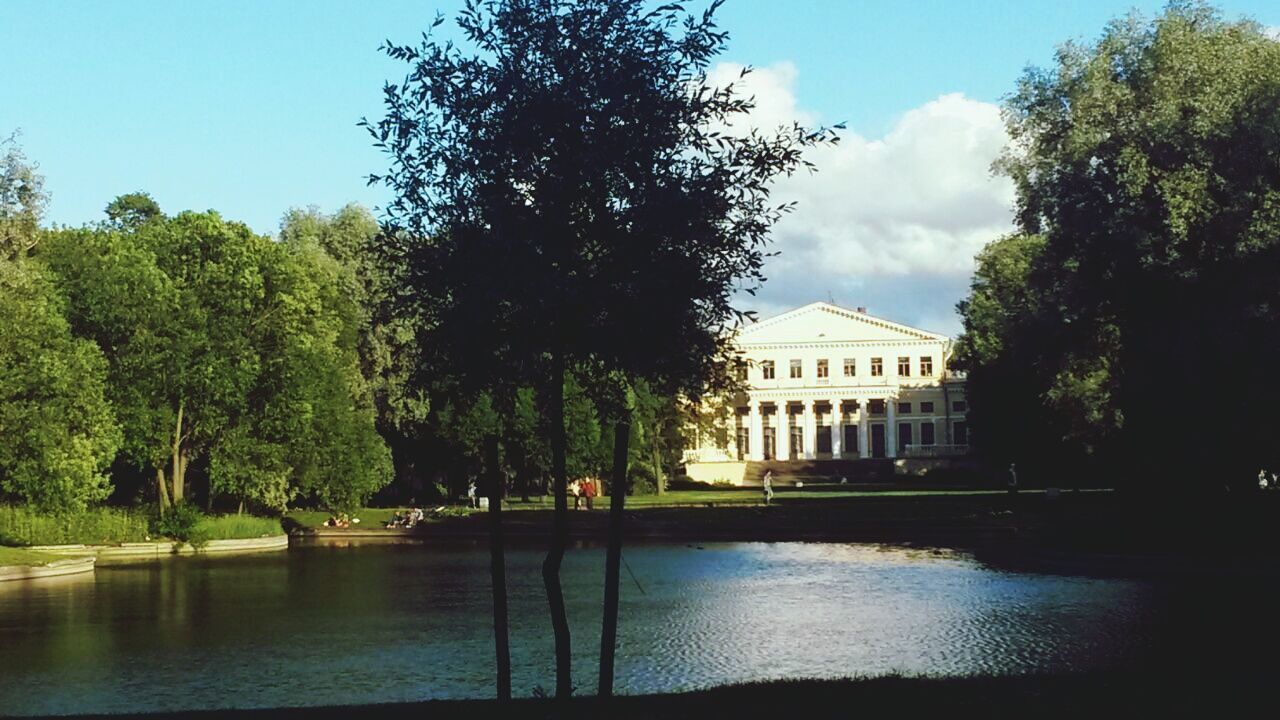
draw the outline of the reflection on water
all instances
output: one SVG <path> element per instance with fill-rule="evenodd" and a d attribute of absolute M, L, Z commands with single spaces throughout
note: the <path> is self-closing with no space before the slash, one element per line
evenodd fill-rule
<path fill-rule="evenodd" d="M 17 714 L 126 711 L 376 702 L 492 696 L 493 654 L 487 549 L 482 545 L 432 546 L 351 541 L 345 547 L 320 545 L 240 558 L 181 558 L 148 564 L 101 567 L 96 575 L 0 588 L 0 713 Z M 627 547 L 619 634 L 618 689 L 626 694 L 685 689 L 755 679 L 862 675 L 1012 673 L 1110 667 L 1132 662 L 1141 654 L 1152 605 L 1152 586 L 1135 581 L 1005 573 L 986 568 L 963 554 L 865 545 L 740 543 Z M 552 641 L 540 576 L 541 548 L 508 550 L 514 688 L 518 695 L 553 686 Z M 593 693 L 599 634 L 603 551 L 579 546 L 566 557 L 563 575 L 574 640 L 575 678 L 581 693 Z"/>

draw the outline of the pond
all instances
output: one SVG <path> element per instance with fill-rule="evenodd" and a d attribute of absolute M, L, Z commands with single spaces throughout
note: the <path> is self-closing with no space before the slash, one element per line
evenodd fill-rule
<path fill-rule="evenodd" d="M 101 566 L 93 576 L 0 586 L 0 714 L 127 712 L 205 708 L 284 706 L 492 697 L 494 668 L 487 549 L 483 544 L 306 544 L 283 553 L 223 558 L 180 558 L 147 564 Z M 1141 662 L 1160 644 L 1159 589 L 1142 581 L 1003 572 L 958 553 L 851 544 L 766 543 L 682 544 L 629 545 L 622 577 L 617 689 L 632 694 L 689 689 L 758 679 L 906 674 L 953 675 L 1075 671 L 1117 668 Z M 540 573 L 543 548 L 519 547 L 507 551 L 514 690 L 519 696 L 554 687 L 552 639 Z M 594 694 L 602 598 L 603 548 L 576 545 L 566 558 L 563 574 L 574 643 L 574 680 L 580 694 Z"/>

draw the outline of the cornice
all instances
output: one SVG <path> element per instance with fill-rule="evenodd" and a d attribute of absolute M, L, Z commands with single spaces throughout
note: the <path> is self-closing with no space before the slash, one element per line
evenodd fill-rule
<path fill-rule="evenodd" d="M 944 340 L 922 339 L 884 340 L 830 341 L 810 342 L 764 343 L 743 343 L 737 344 L 737 348 L 744 352 L 750 350 L 825 349 L 884 347 L 928 346 L 945 344 Z"/>

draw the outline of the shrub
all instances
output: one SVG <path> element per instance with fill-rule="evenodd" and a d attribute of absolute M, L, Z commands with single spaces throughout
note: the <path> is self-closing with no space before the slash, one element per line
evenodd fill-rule
<path fill-rule="evenodd" d="M 162 514 L 158 514 L 152 518 L 151 529 L 155 535 L 168 537 L 176 540 L 190 543 L 194 547 L 200 547 L 209 540 L 207 528 L 200 528 L 201 521 L 206 517 L 194 504 L 180 503 L 170 508 Z"/>
<path fill-rule="evenodd" d="M 150 534 L 147 514 L 143 511 L 109 507 L 97 507 L 66 514 L 44 514 L 24 506 L 0 506 L 0 544 L 11 545 L 104 544 L 145 541 Z"/>
<path fill-rule="evenodd" d="M 655 494 L 657 490 L 655 477 L 652 469 L 649 465 L 641 463 L 634 463 L 628 469 L 629 495 L 646 495 Z"/>

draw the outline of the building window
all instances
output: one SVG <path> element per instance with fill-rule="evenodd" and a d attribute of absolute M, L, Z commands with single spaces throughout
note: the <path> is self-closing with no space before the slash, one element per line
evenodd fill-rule
<path fill-rule="evenodd" d="M 910 414 L 912 411 L 912 403 L 908 402 L 898 402 L 897 405 L 897 412 L 900 414 Z"/>
<path fill-rule="evenodd" d="M 900 356 L 898 359 L 898 375 L 901 377 L 906 377 L 910 376 L 910 358 L 906 356 Z"/>
<path fill-rule="evenodd" d="M 817 378 L 828 378 L 829 374 L 829 361 L 825 359 L 821 359 L 817 361 Z"/>
<path fill-rule="evenodd" d="M 748 378 L 748 369 L 746 365 L 740 363 L 735 366 L 735 375 L 738 381 L 746 381 Z"/>
<path fill-rule="evenodd" d="M 924 356 L 920 358 L 920 375 L 923 377 L 931 377 L 933 374 L 933 365 L 931 356 Z"/>
<path fill-rule="evenodd" d="M 871 376 L 875 377 L 883 375 L 883 359 L 879 357 L 872 357 L 870 363 L 871 361 Z"/>
<path fill-rule="evenodd" d="M 934 403 L 930 401 L 926 402 L 920 402 L 920 412 L 924 414 L 933 413 L 934 411 Z"/>
<path fill-rule="evenodd" d="M 967 405 L 966 401 L 961 400 L 957 400 L 952 402 L 952 410 L 955 412 L 965 412 L 967 409 Z"/>
<path fill-rule="evenodd" d="M 873 415 L 883 415 L 885 412 L 885 400 L 881 399 L 873 399 L 869 401 L 869 412 Z"/>
<path fill-rule="evenodd" d="M 957 445 L 967 445 L 969 441 L 966 421 L 955 421 L 953 424 L 953 442 Z"/>
<path fill-rule="evenodd" d="M 898 426 L 897 449 L 899 454 L 905 452 L 907 446 L 912 444 L 912 423 L 900 423 Z"/>
<path fill-rule="evenodd" d="M 772 361 L 764 361 L 761 363 L 762 375 L 763 379 L 775 379 L 775 363 Z"/>
<path fill-rule="evenodd" d="M 843 373 L 845 377 L 854 377 L 856 374 L 856 360 L 853 358 L 845 358 L 843 362 Z"/>
<path fill-rule="evenodd" d="M 925 422 L 920 425 L 920 444 L 923 446 L 933 446 L 935 443 L 935 427 L 933 422 Z"/>
<path fill-rule="evenodd" d="M 802 378 L 802 369 L 801 360 L 797 359 L 790 360 L 790 378 Z"/>
<path fill-rule="evenodd" d="M 855 400 L 847 400 L 842 403 L 844 413 L 854 413 L 858 411 L 860 407 L 859 401 Z"/>

